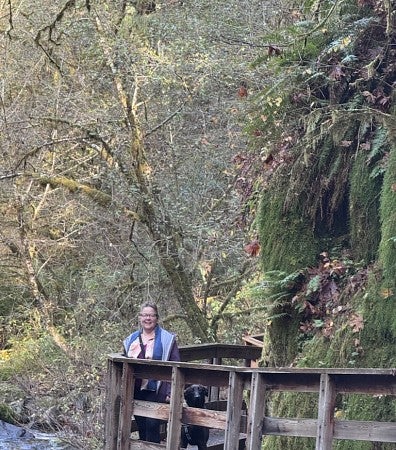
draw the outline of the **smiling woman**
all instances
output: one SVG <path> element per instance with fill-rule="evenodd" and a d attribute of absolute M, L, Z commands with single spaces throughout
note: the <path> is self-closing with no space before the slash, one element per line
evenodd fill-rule
<path fill-rule="evenodd" d="M 165 361 L 180 361 L 180 357 L 175 335 L 165 330 L 158 325 L 159 316 L 157 305 L 151 302 L 145 302 L 141 306 L 139 315 L 140 329 L 134 332 L 124 340 L 124 351 L 127 356 L 133 358 L 162 360 Z M 135 379 L 134 396 L 135 399 L 157 402 L 169 402 L 170 396 L 170 383 L 146 379 Z M 160 420 L 137 416 L 135 417 L 139 432 L 139 438 L 146 441 L 160 443 Z"/>

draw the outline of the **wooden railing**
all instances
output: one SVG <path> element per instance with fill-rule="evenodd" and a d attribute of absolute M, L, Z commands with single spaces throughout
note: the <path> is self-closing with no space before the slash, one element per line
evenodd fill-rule
<path fill-rule="evenodd" d="M 193 424 L 224 430 L 224 450 L 237 450 L 242 432 L 248 450 L 259 450 L 264 435 L 311 437 L 316 439 L 316 450 L 331 450 L 333 439 L 342 439 L 396 443 L 396 422 L 379 422 L 335 420 L 334 414 L 336 394 L 357 393 L 371 395 L 387 395 L 396 396 L 396 369 L 303 369 L 281 368 L 266 369 L 191 362 L 167 362 L 133 359 L 114 354 L 108 357 L 108 371 L 105 430 L 105 450 L 163 449 L 174 450 L 180 448 L 181 423 Z M 318 418 L 312 419 L 278 418 L 266 416 L 266 398 L 269 391 L 313 392 L 318 394 Z M 226 391 L 227 406 L 225 411 L 193 408 L 183 406 L 183 392 L 186 384 L 201 384 Z M 223 347 L 212 344 L 183 350 L 185 358 L 191 360 L 206 359 L 217 362 L 225 358 L 241 358 L 245 360 L 245 366 L 257 357 L 257 348 L 250 353 L 249 347 L 236 346 L 233 353 L 230 346 Z M 133 414 L 161 419 L 168 422 L 166 444 L 155 444 L 131 439 L 131 421 Z M 134 378 L 151 378 L 172 382 L 171 404 L 156 403 L 133 400 Z M 242 414 L 245 399 L 249 405 L 247 416 Z"/>

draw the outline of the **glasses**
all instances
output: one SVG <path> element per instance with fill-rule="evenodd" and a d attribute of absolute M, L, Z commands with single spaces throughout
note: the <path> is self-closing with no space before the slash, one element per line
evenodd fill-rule
<path fill-rule="evenodd" d="M 139 314 L 139 317 L 144 318 L 154 318 L 158 316 L 155 314 Z"/>

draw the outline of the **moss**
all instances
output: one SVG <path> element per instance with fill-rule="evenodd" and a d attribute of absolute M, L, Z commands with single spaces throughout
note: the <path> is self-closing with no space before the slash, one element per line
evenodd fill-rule
<path fill-rule="evenodd" d="M 364 327 L 360 334 L 361 344 L 364 352 L 358 363 L 358 367 L 396 367 L 396 319 L 395 296 L 387 296 L 387 290 L 384 295 L 383 289 L 377 281 L 373 280 L 370 287 L 365 295 L 358 297 L 355 301 L 355 305 L 359 301 L 364 321 Z"/>
<path fill-rule="evenodd" d="M 396 414 L 394 398 L 390 396 L 380 397 L 372 397 L 353 394 L 353 395 L 344 396 L 343 401 L 344 405 L 340 411 L 343 419 L 350 420 L 375 421 L 394 420 Z M 394 444 L 386 443 L 382 443 L 347 441 L 336 441 L 334 448 L 338 450 L 394 450 Z M 385 416 L 389 419 L 384 419 Z"/>
<path fill-rule="evenodd" d="M 395 293 L 396 285 L 396 145 L 394 144 L 390 151 L 387 170 L 385 174 L 381 196 L 381 204 L 380 208 L 381 220 L 381 227 L 382 237 L 379 249 L 379 259 L 383 269 L 384 283 L 384 287 L 388 288 Z"/>
<path fill-rule="evenodd" d="M 316 259 L 318 251 L 317 241 L 314 236 L 310 226 L 307 220 L 295 211 L 284 212 L 284 199 L 280 191 L 274 192 L 266 191 L 262 197 L 258 217 L 258 227 L 260 234 L 262 266 L 264 271 L 268 271 L 280 269 L 291 272 L 301 267 L 312 264 Z"/>
<path fill-rule="evenodd" d="M 362 260 L 368 263 L 376 259 L 380 240 L 379 203 L 379 196 L 381 188 L 381 181 L 380 177 L 370 178 L 370 169 L 367 163 L 367 157 L 363 152 L 359 152 L 356 156 L 351 173 L 350 180 L 350 223 L 351 245 L 355 260 L 360 261 Z"/>
<path fill-rule="evenodd" d="M 262 450 L 311 450 L 315 450 L 315 440 L 312 438 L 289 438 L 274 436 L 269 436 L 264 438 L 262 448 Z"/>
<path fill-rule="evenodd" d="M 271 395 L 271 407 L 277 412 L 275 413 L 270 412 L 270 415 L 279 417 L 298 418 L 316 418 L 318 409 L 318 398 L 316 394 L 308 393 L 275 393 Z M 315 439 L 311 438 L 304 438 L 268 436 L 264 438 L 263 443 L 262 450 L 282 450 L 286 449 L 301 450 L 306 450 L 315 449 Z M 289 406 L 290 404 L 299 405 L 299 411 L 295 409 L 294 412 Z"/>
<path fill-rule="evenodd" d="M 281 175 L 277 173 L 271 178 L 261 201 L 258 222 L 262 247 L 261 256 L 264 270 L 296 271 L 315 262 L 317 253 L 337 247 L 341 255 L 351 256 L 355 262 L 365 262 L 369 276 L 366 286 L 354 286 L 361 290 L 351 298 L 353 279 L 352 274 L 345 292 L 340 292 L 337 298 L 342 308 L 340 313 L 332 314 L 329 307 L 328 318 L 334 322 L 334 334 L 330 339 L 317 335 L 311 339 L 299 336 L 298 327 L 282 323 L 283 316 L 273 322 L 266 333 L 263 357 L 266 362 L 277 364 L 278 358 L 283 362 L 290 362 L 293 352 L 288 354 L 284 347 L 300 340 L 301 345 L 294 361 L 299 367 L 374 367 L 387 368 L 396 366 L 396 146 L 394 119 L 396 94 L 390 94 L 389 76 L 394 75 L 393 60 L 383 52 L 380 65 L 370 55 L 373 40 L 387 49 L 390 44 L 385 42 L 384 28 L 377 18 L 358 20 L 340 15 L 340 30 L 350 20 L 350 45 L 340 46 L 345 36 L 337 34 L 330 45 L 322 49 L 317 61 L 333 64 L 336 50 L 345 63 L 345 75 L 350 84 L 332 78 L 332 72 L 317 73 L 307 80 L 315 108 L 302 117 L 298 123 L 300 132 L 298 141 L 293 148 L 294 156 Z M 343 419 L 388 421 L 395 420 L 396 414 L 394 400 L 386 396 L 352 395 L 337 395 L 337 412 Z M 312 401 L 303 394 L 290 393 L 286 394 L 271 394 L 269 400 L 269 415 L 288 417 L 312 417 Z M 314 439 L 300 438 L 264 437 L 263 450 L 303 450 L 315 448 Z M 356 450 L 391 449 L 395 444 L 348 441 L 335 441 L 334 448 Z M 384 86 L 391 108 L 379 108 L 378 115 L 367 100 L 366 94 Z M 352 78 L 356 65 L 371 71 L 368 81 Z M 357 314 L 361 328 L 355 329 L 351 321 L 351 314 Z M 337 23 L 329 16 L 329 29 Z M 327 108 L 329 99 L 333 103 Z"/>
<path fill-rule="evenodd" d="M 298 335 L 299 324 L 301 319 L 295 308 L 289 303 L 275 306 L 271 311 L 271 315 L 276 316 L 271 321 L 270 325 L 266 327 L 263 343 L 262 364 L 268 366 L 283 367 L 289 365 L 295 358 L 298 353 L 299 342 Z"/>
<path fill-rule="evenodd" d="M 369 285 L 366 291 L 358 294 L 350 301 L 350 307 L 364 317 L 364 328 L 359 332 L 354 332 L 348 321 L 349 315 L 341 316 L 337 325 L 337 330 L 333 338 L 316 337 L 305 343 L 297 362 L 298 367 L 380 367 L 384 368 L 396 366 L 395 325 L 396 311 L 394 307 L 394 298 L 383 298 L 380 287 L 376 278 L 372 276 L 369 281 Z M 374 421 L 392 421 L 396 416 L 394 399 L 387 396 L 383 397 L 352 394 L 337 397 L 337 409 L 344 419 Z M 287 394 L 273 394 L 270 399 L 270 405 L 271 415 L 280 417 L 303 418 L 315 417 L 315 410 L 312 405 L 316 404 L 317 396 L 313 395 L 289 393 Z M 312 439 L 271 437 L 264 440 L 263 449 L 281 450 L 285 448 L 295 450 L 305 450 L 316 447 Z M 370 450 L 374 449 L 389 450 L 393 447 L 389 444 L 375 444 L 368 442 L 342 441 L 336 441 L 334 448 L 345 450 Z"/>

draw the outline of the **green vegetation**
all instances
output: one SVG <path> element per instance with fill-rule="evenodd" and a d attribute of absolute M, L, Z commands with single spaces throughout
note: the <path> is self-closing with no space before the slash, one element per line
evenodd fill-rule
<path fill-rule="evenodd" d="M 276 311 L 279 316 L 270 325 L 262 362 L 279 364 L 276 356 L 285 354 L 277 345 L 285 340 L 299 351 L 290 353 L 287 360 L 280 358 L 281 363 L 305 367 L 396 367 L 396 352 L 395 265 L 396 261 L 395 230 L 395 202 L 394 99 L 392 79 L 395 75 L 390 47 L 394 34 L 387 33 L 387 23 L 376 15 L 381 2 L 375 2 L 375 9 L 354 8 L 338 15 L 336 3 L 327 12 L 325 23 L 317 22 L 304 25 L 304 39 L 297 39 L 292 52 L 284 51 L 282 58 L 273 56 L 266 66 L 280 80 L 275 89 L 280 93 L 275 115 L 273 103 L 269 109 L 263 102 L 257 116 L 265 119 L 262 126 L 265 143 L 267 170 L 257 221 L 262 247 L 261 256 L 263 271 L 284 271 L 283 280 L 295 279 L 283 305 L 277 305 Z M 339 413 L 342 417 L 365 420 L 394 419 L 395 413 L 388 398 L 364 398 L 360 396 L 346 396 L 340 400 Z M 271 410 L 274 414 L 292 417 L 310 417 L 311 405 L 302 395 L 272 396 Z M 267 438 L 263 445 L 264 449 L 301 449 L 314 448 L 314 444 L 300 439 Z M 336 448 L 344 449 L 392 448 L 389 444 L 338 442 Z M 293 317 L 290 311 L 292 307 L 301 314 L 295 323 L 283 324 L 284 317 Z M 263 296 L 263 302 L 271 298 L 274 292 L 270 289 Z M 291 101 L 283 102 L 285 91 Z M 268 136 L 267 127 L 276 131 Z M 293 73 L 283 69 L 293 67 Z M 283 118 L 282 127 L 276 122 Z"/>
<path fill-rule="evenodd" d="M 158 301 L 163 325 L 177 333 L 180 344 L 216 341 L 240 343 L 243 335 L 264 333 L 262 365 L 308 367 L 396 367 L 396 222 L 395 27 L 395 0 L 264 2 L 260 0 L 147 1 L 125 2 L 101 0 L 82 2 L 8 2 L 1 12 L 1 148 L 4 162 L 0 171 L 0 255 L 2 263 L 0 278 L 0 382 L 5 401 L 0 404 L 0 417 L 15 420 L 9 405 L 29 403 L 36 417 L 43 417 L 52 405 L 61 412 L 52 426 L 84 449 L 102 448 L 103 423 L 102 416 L 107 353 L 120 350 L 123 337 L 136 327 L 136 314 L 142 300 Z M 396 417 L 388 398 L 341 397 L 336 401 L 339 417 L 381 421 Z M 273 416 L 308 417 L 314 413 L 311 395 L 273 395 L 269 407 Z M 263 449 L 308 449 L 313 440 L 265 438 Z M 338 449 L 389 449 L 387 445 L 337 442 Z"/>

